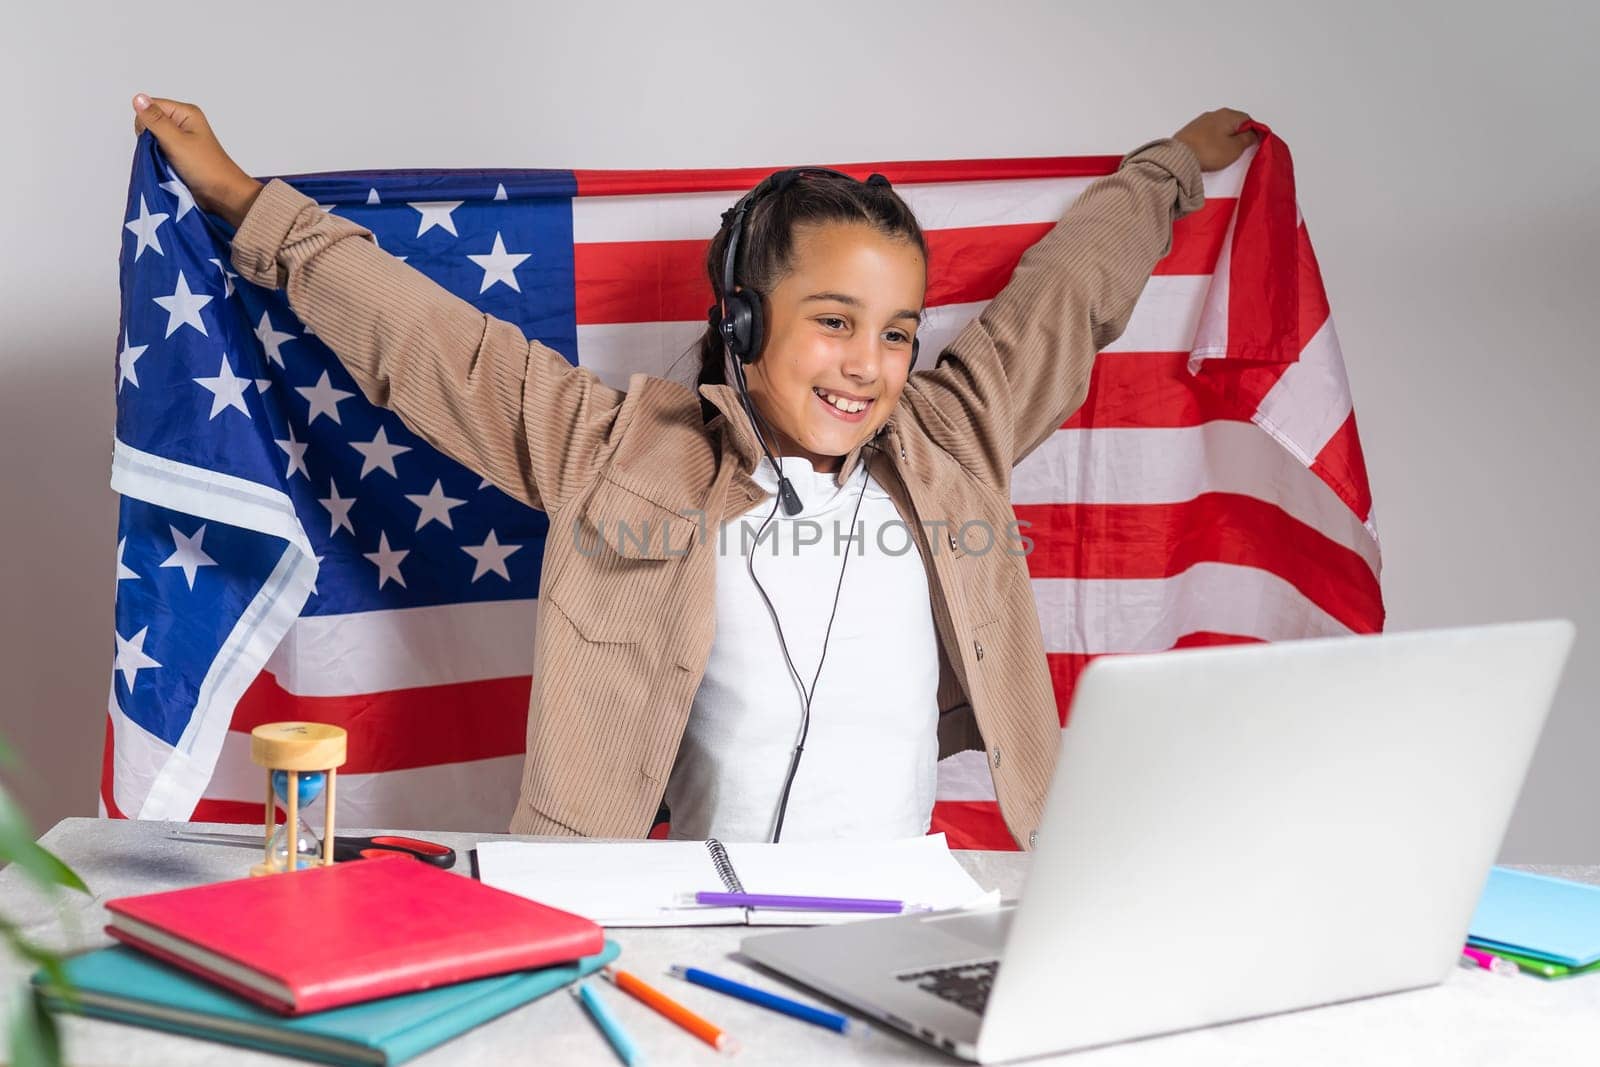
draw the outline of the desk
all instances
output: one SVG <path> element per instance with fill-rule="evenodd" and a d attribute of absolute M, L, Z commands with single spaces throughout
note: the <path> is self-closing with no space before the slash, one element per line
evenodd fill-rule
<path fill-rule="evenodd" d="M 1600 1047 L 1600 975 L 1557 982 L 1458 969 L 1437 987 L 1032 1061 L 1084 1067 L 1173 1064 L 1195 1067 L 1250 1064 L 1458 1064 L 1508 1067 L 1588 1061 Z M 166 840 L 179 824 L 71 818 L 56 825 L 40 840 L 82 874 L 94 897 L 64 893 L 60 907 L 42 901 L 15 870 L 0 871 L 2 909 L 33 938 L 61 951 L 105 945 L 103 899 L 225 879 L 244 874 L 253 858 L 247 850 Z M 663 977 L 659 984 L 736 1035 L 745 1045 L 734 1064 L 954 1064 L 961 1062 L 887 1029 L 859 1043 Z M 523 1063 L 612 1065 L 618 1061 L 571 997 L 553 995 L 531 1003 L 411 1061 L 421 1067 Z M 66 1054 L 73 1067 L 286 1064 L 281 1057 L 97 1020 L 63 1017 Z M 752 927 L 613 930 L 626 968 L 655 979 L 673 962 L 697 963 L 775 989 L 784 981 L 728 957 Z M 715 1054 L 636 1002 L 617 994 L 617 1010 L 653 1065 L 716 1063 Z M 957 852 L 955 857 L 986 888 L 1016 895 L 1026 870 L 1026 854 Z M 513 839 L 508 835 L 430 833 L 462 854 L 456 869 L 469 870 L 465 852 L 478 840 Z M 1600 866 L 1528 868 L 1600 884 Z M 27 970 L 7 957 L 0 972 L 8 990 L 23 979 Z M 186 829 L 240 829 L 183 824 Z"/>

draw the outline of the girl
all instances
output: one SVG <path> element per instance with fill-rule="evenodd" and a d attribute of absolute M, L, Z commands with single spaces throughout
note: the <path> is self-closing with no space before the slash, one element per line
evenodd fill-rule
<path fill-rule="evenodd" d="M 1010 490 L 1011 469 L 1083 402 L 1094 353 L 1119 335 L 1153 267 L 1170 246 L 1172 222 L 1202 205 L 1201 170 L 1228 166 L 1255 140 L 1241 111 L 1215 110 L 1125 156 L 1117 172 L 1094 183 L 1019 263 L 1008 284 L 932 363 L 914 367 L 927 280 L 927 247 L 912 212 L 879 175 L 864 182 L 822 169 L 778 172 L 726 212 L 706 258 L 713 295 L 696 388 L 638 373 L 619 391 L 378 249 L 366 228 L 327 212 L 280 180 L 258 183 L 228 158 L 197 106 L 135 95 L 135 130 L 150 130 L 200 206 L 236 226 L 231 262 L 253 284 L 285 288 L 292 307 L 342 361 L 370 401 L 393 409 L 420 437 L 549 517 L 522 788 L 510 828 L 517 833 L 644 837 L 665 800 L 675 836 L 737 840 L 912 836 L 928 829 L 938 757 L 970 747 L 985 750 L 1004 819 L 1019 845 L 1031 846 L 1059 742 L 1058 720 Z"/>

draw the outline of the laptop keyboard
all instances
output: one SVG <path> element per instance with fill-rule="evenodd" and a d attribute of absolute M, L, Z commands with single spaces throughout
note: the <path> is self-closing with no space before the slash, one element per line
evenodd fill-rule
<path fill-rule="evenodd" d="M 899 980 L 914 983 L 920 989 L 979 1014 L 983 1013 L 999 964 L 999 960 L 986 960 L 897 975 Z"/>

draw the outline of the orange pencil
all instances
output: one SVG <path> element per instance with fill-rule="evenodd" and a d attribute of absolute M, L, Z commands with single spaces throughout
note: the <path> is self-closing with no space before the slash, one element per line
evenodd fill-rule
<path fill-rule="evenodd" d="M 604 978 L 682 1028 L 726 1054 L 737 1053 L 739 1044 L 728 1034 L 704 1018 L 694 1013 L 685 1006 L 628 972 L 617 970 L 608 965 L 601 969 Z"/>

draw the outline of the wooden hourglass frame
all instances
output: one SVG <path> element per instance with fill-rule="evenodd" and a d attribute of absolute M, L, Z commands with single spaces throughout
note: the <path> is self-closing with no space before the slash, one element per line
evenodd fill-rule
<path fill-rule="evenodd" d="M 294 845 L 299 823 L 299 774 L 305 772 L 323 772 L 326 776 L 324 820 L 320 866 L 334 863 L 334 841 L 336 769 L 346 761 L 347 733 L 340 727 L 314 722 L 278 722 L 256 726 L 251 733 L 251 760 L 266 769 L 264 860 L 250 869 L 253 876 L 298 869 L 298 855 Z M 286 771 L 286 824 L 290 843 L 287 868 L 279 866 L 272 855 L 272 843 L 277 827 L 275 816 L 276 802 L 273 778 L 276 771 Z"/>

